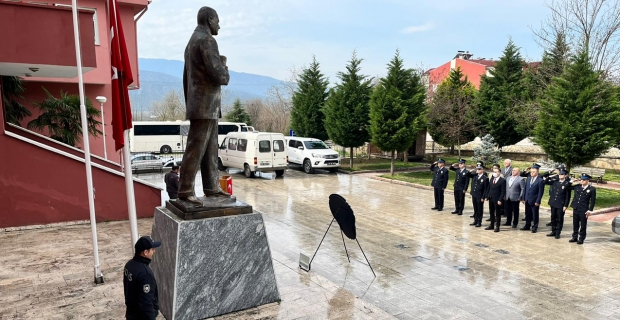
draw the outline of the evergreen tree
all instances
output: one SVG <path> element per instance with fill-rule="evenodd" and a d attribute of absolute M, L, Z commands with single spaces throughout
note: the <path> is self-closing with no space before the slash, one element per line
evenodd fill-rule
<path fill-rule="evenodd" d="M 382 150 L 391 151 L 391 174 L 394 175 L 394 166 L 395 152 L 401 152 L 407 150 L 412 144 L 417 134 L 424 127 L 425 98 L 426 100 L 425 89 L 418 74 L 412 69 L 405 69 L 398 50 L 388 66 L 388 73 L 385 78 L 381 78 L 371 97 L 370 108 L 370 118 L 372 142 Z"/>
<path fill-rule="evenodd" d="M 297 89 L 293 94 L 292 101 L 293 104 L 291 112 L 291 128 L 296 132 L 297 136 L 306 137 L 310 137 L 322 140 L 327 140 L 328 136 L 324 126 L 324 115 L 322 109 L 328 96 L 327 88 L 329 83 L 328 79 L 320 72 L 320 65 L 313 56 L 313 60 L 308 68 L 302 70 L 298 78 Z"/>
<path fill-rule="evenodd" d="M 503 51 L 503 55 L 497 63 L 494 69 L 490 71 L 491 76 L 483 76 L 481 82 L 478 103 L 478 113 L 482 126 L 487 133 L 491 134 L 500 147 L 515 144 L 528 135 L 518 131 L 517 126 L 520 121 L 529 121 L 528 118 L 516 117 L 514 113 L 515 107 L 519 105 L 524 88 L 523 83 L 523 71 L 524 63 L 518 49 L 511 39 Z"/>
<path fill-rule="evenodd" d="M 370 97 L 372 93 L 371 80 L 367 76 L 359 74 L 360 70 L 360 65 L 363 59 L 358 59 L 354 51 L 352 57 L 346 68 L 346 72 L 338 72 L 338 78 L 342 81 L 334 88 L 330 91 L 330 95 L 323 110 L 325 117 L 325 127 L 330 139 L 339 145 L 350 148 L 350 163 L 351 169 L 353 164 L 353 148 L 361 146 L 366 142 L 370 140 L 369 127 L 369 107 Z"/>
<path fill-rule="evenodd" d="M 501 150 L 495 142 L 491 135 L 488 134 L 481 138 L 481 145 L 474 148 L 474 155 L 472 158 L 473 161 L 483 161 L 489 168 L 493 164 L 498 163 L 501 158 L 500 154 Z"/>
<path fill-rule="evenodd" d="M 542 108 L 539 121 L 536 126 L 534 141 L 541 146 L 554 161 L 566 164 L 568 170 L 574 166 L 586 164 L 610 148 L 619 137 L 620 117 L 620 106 L 616 91 L 611 84 L 602 80 L 601 73 L 594 71 L 586 51 L 582 51 L 575 56 L 561 77 L 555 77 L 541 102 Z"/>
<path fill-rule="evenodd" d="M 246 123 L 248 126 L 252 126 L 250 116 L 242 105 L 241 101 L 238 97 L 234 102 L 232 110 L 228 113 L 227 113 L 225 119 L 231 122 L 237 122 Z"/>
<path fill-rule="evenodd" d="M 455 145 L 460 145 L 475 138 L 477 130 L 475 126 L 476 122 L 475 116 L 473 113 L 473 107 L 476 89 L 458 67 L 451 71 L 448 77 L 439 85 L 430 105 L 429 112 L 427 118 L 429 123 L 428 130 L 434 141 L 445 146 L 450 146 L 452 150 Z"/>

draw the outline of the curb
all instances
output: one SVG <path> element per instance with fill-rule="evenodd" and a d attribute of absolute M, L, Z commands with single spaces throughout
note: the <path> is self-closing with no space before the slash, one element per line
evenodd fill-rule
<path fill-rule="evenodd" d="M 392 179 L 380 177 L 370 177 L 370 179 L 401 185 L 421 189 L 432 191 L 434 188 L 429 186 L 413 183 Z M 597 210 L 594 210 L 591 215 L 599 215 L 608 213 L 616 211 L 620 211 L 620 206 L 613 207 L 605 208 Z M 540 206 L 541 209 L 550 210 L 550 208 L 545 206 Z M 468 192 L 465 196 L 472 197 Z M 572 210 L 571 213 L 572 215 Z"/>
<path fill-rule="evenodd" d="M 340 169 L 337 171 L 340 173 L 352 175 L 353 174 L 374 173 L 383 173 L 390 172 L 390 169 L 367 170 L 355 171 L 348 171 Z M 410 172 L 425 171 L 429 171 L 428 167 L 415 167 L 411 168 L 405 168 L 395 169 L 394 172 Z"/>

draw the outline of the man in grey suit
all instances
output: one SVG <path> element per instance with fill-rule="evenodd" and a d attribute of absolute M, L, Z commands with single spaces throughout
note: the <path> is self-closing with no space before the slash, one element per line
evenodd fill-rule
<path fill-rule="evenodd" d="M 512 228 L 517 228 L 519 220 L 519 208 L 520 200 L 523 196 L 523 192 L 525 185 L 525 181 L 520 175 L 520 169 L 516 167 L 512 169 L 511 176 L 505 177 L 506 183 L 505 211 L 506 215 L 506 222 L 504 225 L 508 226 L 512 225 Z"/>
<path fill-rule="evenodd" d="M 504 167 L 501 171 L 502 175 L 505 179 L 509 178 L 512 174 L 513 167 L 511 165 L 511 160 L 509 159 L 505 159 L 504 162 Z"/>
<path fill-rule="evenodd" d="M 211 197 L 233 198 L 232 196 L 222 190 L 219 184 L 219 173 L 217 164 L 218 154 L 218 120 L 221 115 L 221 85 L 227 85 L 229 81 L 229 74 L 225 56 L 220 56 L 214 36 L 218 34 L 219 26 L 219 19 L 215 10 L 209 7 L 202 7 L 198 13 L 197 20 L 198 24 L 188 43 L 184 54 L 185 64 L 183 76 L 183 86 L 186 105 L 186 117 L 190 122 L 187 146 L 182 162 L 180 183 L 178 195 L 179 199 L 202 204 L 196 197 L 194 191 L 195 179 L 199 167 L 201 171 L 204 196 Z"/>

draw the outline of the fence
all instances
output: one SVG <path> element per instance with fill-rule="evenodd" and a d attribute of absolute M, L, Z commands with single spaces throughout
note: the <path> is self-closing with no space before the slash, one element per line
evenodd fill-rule
<path fill-rule="evenodd" d="M 425 146 L 425 153 L 427 154 L 440 153 L 444 153 L 449 151 L 449 148 L 446 147 L 439 144 L 434 141 L 426 141 Z"/>

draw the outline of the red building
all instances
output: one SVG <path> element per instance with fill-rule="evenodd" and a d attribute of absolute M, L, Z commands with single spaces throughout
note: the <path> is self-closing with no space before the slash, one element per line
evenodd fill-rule
<path fill-rule="evenodd" d="M 473 54 L 469 53 L 470 52 L 459 51 L 452 60 L 436 68 L 428 70 L 424 75 L 424 80 L 428 90 L 428 96 L 432 98 L 432 94 L 436 91 L 437 87 L 442 81 L 448 77 L 450 71 L 460 67 L 461 71 L 476 88 L 479 89 L 482 76 L 485 75 L 489 75 L 489 71 L 493 69 L 496 63 L 493 59 L 488 60 L 483 58 L 473 59 Z"/>
<path fill-rule="evenodd" d="M 47 132 L 33 132 L 5 122 L 4 108 L 0 99 L 0 148 L 3 158 L 3 164 L 0 168 L 0 203 L 4 209 L 0 211 L 0 228 L 5 227 L 89 219 L 84 162 L 84 154 L 81 149 L 59 143 L 47 137 Z M 46 97 L 43 87 L 58 98 L 61 91 L 78 95 L 77 74 L 73 24 L 70 0 L 30 3 L 0 0 L 0 75 L 21 76 L 26 82 L 23 105 L 29 107 L 33 115 L 21 121 L 22 127 L 38 116 L 38 109 L 32 108 L 33 103 L 42 101 Z M 109 13 L 106 0 L 81 0 L 79 13 L 80 35 L 85 94 L 97 109 L 101 107 L 94 97 L 105 96 L 109 101 L 102 106 L 105 119 L 100 119 L 106 130 L 106 139 L 90 137 L 97 221 L 128 219 L 123 173 L 119 165 L 120 155 L 115 151 L 111 131 L 111 83 Z M 136 27 L 138 19 L 146 12 L 150 0 L 118 0 L 134 81 L 129 88 L 139 88 L 139 83 Z M 161 203 L 161 189 L 135 179 L 134 184 L 138 217 L 144 217 L 153 215 L 153 208 Z M 103 159 L 105 147 L 108 159 Z"/>

